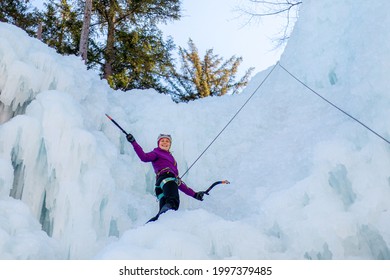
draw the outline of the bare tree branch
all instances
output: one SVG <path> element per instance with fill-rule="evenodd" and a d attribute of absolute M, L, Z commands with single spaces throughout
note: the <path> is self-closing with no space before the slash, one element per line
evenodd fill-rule
<path fill-rule="evenodd" d="M 282 16 L 285 18 L 285 23 L 280 32 L 278 32 L 279 35 L 272 40 L 276 42 L 276 48 L 282 46 L 287 40 L 291 31 L 293 23 L 295 20 L 299 5 L 303 2 L 299 0 L 276 0 L 272 1 L 258 0 L 247 0 L 252 5 L 249 7 L 239 7 L 238 11 L 245 15 L 247 18 L 246 24 L 249 24 L 255 20 L 260 19 L 265 17 Z"/>

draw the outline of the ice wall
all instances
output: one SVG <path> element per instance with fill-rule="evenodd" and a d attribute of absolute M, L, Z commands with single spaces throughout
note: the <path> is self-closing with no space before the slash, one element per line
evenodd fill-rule
<path fill-rule="evenodd" d="M 61 57 L 39 41 L 29 37 L 18 28 L 4 24 L 0 24 L 0 85 L 1 119 L 3 123 L 0 130 L 1 140 L 1 158 L 5 165 L 1 188 L 2 198 L 10 196 L 21 201 L 27 205 L 36 221 L 41 223 L 43 230 L 55 240 L 60 240 L 60 258 L 82 258 L 90 255 L 99 243 L 100 236 L 108 237 L 111 225 L 116 222 L 112 213 L 106 216 L 105 211 L 111 205 L 108 201 L 114 186 L 107 155 L 98 148 L 99 142 L 108 141 L 101 132 L 102 126 L 101 117 L 95 118 L 99 114 L 104 117 L 104 111 L 90 110 L 105 108 L 109 87 L 100 81 L 93 72 L 88 72 L 77 57 Z"/>
<path fill-rule="evenodd" d="M 242 95 L 206 99 L 186 104 L 174 104 L 169 97 L 149 91 L 114 92 L 76 57 L 62 57 L 12 25 L 0 24 L 0 100 L 1 104 L 0 149 L 0 207 L 3 214 L 0 224 L 0 258 L 142 258 L 151 259 L 172 258 L 249 259 L 389 259 L 390 227 L 390 160 L 388 144 L 318 98 L 278 67 L 250 102 L 183 180 L 196 190 L 204 190 L 215 180 L 230 179 L 232 185 L 216 188 L 203 203 L 182 195 L 180 211 L 169 214 L 157 224 L 145 228 L 144 223 L 158 209 L 153 194 L 154 175 L 150 166 L 140 162 L 118 129 L 107 120 L 104 114 L 108 113 L 133 134 L 146 150 L 154 149 L 158 133 L 171 133 L 173 137 L 173 151 L 182 174 L 224 126 L 259 85 L 269 70 L 256 74 Z M 305 0 L 299 19 L 280 63 L 314 89 L 386 137 L 390 134 L 388 124 L 390 95 L 387 74 L 390 67 L 388 17 L 385 12 L 390 2 L 322 1 Z"/>

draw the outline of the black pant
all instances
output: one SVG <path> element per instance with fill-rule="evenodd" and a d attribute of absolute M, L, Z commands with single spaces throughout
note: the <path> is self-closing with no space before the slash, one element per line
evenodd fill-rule
<path fill-rule="evenodd" d="M 164 179 L 169 178 L 175 178 L 175 176 L 171 173 L 166 173 L 159 176 L 156 181 L 156 186 L 155 190 L 157 195 L 161 194 L 162 191 L 163 195 L 159 201 L 159 206 L 160 210 L 167 202 L 171 205 L 174 210 L 178 210 L 180 202 L 178 189 L 178 185 L 175 180 L 173 180 L 169 181 L 162 186 L 162 190 L 159 186 Z"/>

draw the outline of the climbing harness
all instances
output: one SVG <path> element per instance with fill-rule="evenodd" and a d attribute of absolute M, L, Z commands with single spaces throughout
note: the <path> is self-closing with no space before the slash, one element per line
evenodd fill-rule
<path fill-rule="evenodd" d="M 163 190 L 163 186 L 167 183 L 171 181 L 175 181 L 178 185 L 178 179 L 174 177 L 170 177 L 163 179 L 160 184 L 155 186 L 157 189 L 161 189 L 162 192 L 160 194 L 156 195 L 158 200 L 160 200 L 164 195 Z"/>

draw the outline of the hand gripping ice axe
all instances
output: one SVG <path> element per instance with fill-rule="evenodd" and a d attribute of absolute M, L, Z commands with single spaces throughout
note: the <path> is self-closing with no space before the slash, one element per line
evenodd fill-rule
<path fill-rule="evenodd" d="M 110 115 L 105 114 L 121 131 L 127 136 L 128 134 L 114 119 L 109 116 Z"/>

